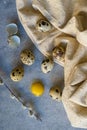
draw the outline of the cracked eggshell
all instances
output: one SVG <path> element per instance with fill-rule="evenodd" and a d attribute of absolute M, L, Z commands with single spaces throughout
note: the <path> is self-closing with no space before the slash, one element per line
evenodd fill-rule
<path fill-rule="evenodd" d="M 9 36 L 16 34 L 18 32 L 18 28 L 16 24 L 15 23 L 11 23 L 6 26 L 7 33 L 8 31 Z"/>
<path fill-rule="evenodd" d="M 8 43 L 10 47 L 15 48 L 19 46 L 20 46 L 20 38 L 16 35 L 8 37 Z"/>

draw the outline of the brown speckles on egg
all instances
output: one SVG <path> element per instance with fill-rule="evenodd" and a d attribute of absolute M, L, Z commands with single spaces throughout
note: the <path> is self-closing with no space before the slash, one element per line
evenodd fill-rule
<path fill-rule="evenodd" d="M 59 87 L 57 86 L 50 88 L 49 94 L 52 99 L 58 101 L 60 101 L 62 96 L 61 93 L 62 93 Z"/>
<path fill-rule="evenodd" d="M 49 62 L 51 61 L 48 59 L 46 59 L 47 64 Z"/>
<path fill-rule="evenodd" d="M 22 51 L 20 55 L 20 58 L 23 63 L 27 65 L 32 65 L 34 63 L 35 59 L 34 55 L 33 54 L 30 50 L 25 49 L 25 50 Z"/>
<path fill-rule="evenodd" d="M 13 71 L 12 75 L 15 76 L 15 73 Z"/>
<path fill-rule="evenodd" d="M 58 46 L 54 48 L 52 52 L 53 59 L 58 61 L 61 62 L 63 63 L 61 64 L 64 64 L 65 58 L 65 50 L 62 46 Z"/>
<path fill-rule="evenodd" d="M 47 70 L 47 66 L 43 67 Z"/>
<path fill-rule="evenodd" d="M 28 56 L 29 57 L 30 57 L 29 53 Z"/>
<path fill-rule="evenodd" d="M 41 65 L 41 69 L 43 73 L 49 73 L 53 68 L 54 64 L 52 60 L 47 58 L 48 59 L 43 60 Z"/>
<path fill-rule="evenodd" d="M 19 70 L 20 69 L 16 69 L 17 73 Z"/>
<path fill-rule="evenodd" d="M 59 93 L 59 91 L 60 90 L 56 89 L 56 92 Z"/>
<path fill-rule="evenodd" d="M 52 98 L 52 95 L 49 96 Z"/>
<path fill-rule="evenodd" d="M 23 77 L 24 75 L 24 70 L 22 66 L 17 66 L 19 67 L 14 68 L 11 73 L 10 76 L 12 80 L 18 82 L 16 81 L 20 81 Z"/>
<path fill-rule="evenodd" d="M 37 22 L 36 29 L 40 32 L 47 32 L 51 30 L 52 29 L 52 25 L 46 20 L 41 20 Z"/>

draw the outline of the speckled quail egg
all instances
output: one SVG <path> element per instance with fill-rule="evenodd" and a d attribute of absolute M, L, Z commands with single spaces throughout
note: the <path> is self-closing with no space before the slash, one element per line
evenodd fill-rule
<path fill-rule="evenodd" d="M 61 100 L 62 93 L 59 87 L 57 86 L 55 86 L 51 88 L 49 92 L 50 97 L 54 100 L 58 101 L 62 101 Z"/>
<path fill-rule="evenodd" d="M 20 46 L 20 38 L 16 35 L 12 36 L 9 36 L 8 38 L 8 42 L 9 46 L 13 47 L 11 48 L 15 48 L 19 46 Z"/>
<path fill-rule="evenodd" d="M 54 63 L 51 59 L 48 58 L 44 60 L 43 61 L 41 65 L 41 69 L 43 73 L 48 73 L 53 69 Z"/>
<path fill-rule="evenodd" d="M 52 52 L 53 59 L 55 60 L 55 59 L 63 63 L 64 63 L 65 57 L 65 49 L 61 46 L 57 46 L 59 47 L 55 47 Z"/>
<path fill-rule="evenodd" d="M 44 20 L 40 20 L 39 22 L 38 20 L 36 27 L 39 32 L 47 32 L 51 30 L 52 28 L 52 26 L 48 21 Z"/>
<path fill-rule="evenodd" d="M 34 63 L 35 59 L 34 55 L 33 54 L 30 50 L 25 49 L 25 50 L 22 51 L 20 55 L 20 58 L 23 63 L 30 66 L 31 65 Z"/>
<path fill-rule="evenodd" d="M 21 80 L 22 80 L 22 79 L 24 75 L 24 70 L 22 66 L 17 66 L 17 67 L 13 69 L 10 75 L 10 76 L 13 81 L 17 82 Z"/>
<path fill-rule="evenodd" d="M 6 26 L 7 33 L 8 31 L 9 36 L 16 34 L 18 32 L 18 28 L 16 24 L 15 23 L 11 23 Z"/>

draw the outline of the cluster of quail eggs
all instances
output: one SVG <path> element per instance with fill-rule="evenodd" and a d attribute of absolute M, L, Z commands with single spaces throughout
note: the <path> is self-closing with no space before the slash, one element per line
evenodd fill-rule
<path fill-rule="evenodd" d="M 41 69 L 43 73 L 47 74 L 48 73 L 53 69 L 54 65 L 54 60 L 56 59 L 62 61 L 60 62 L 64 62 L 65 55 L 65 51 L 63 47 L 59 46 L 58 48 L 58 46 L 54 48 L 52 52 L 52 58 L 46 58 L 42 61 L 41 65 Z M 18 28 L 16 24 L 12 23 L 12 24 L 7 25 L 6 29 L 8 33 L 8 40 L 9 46 L 14 47 L 14 48 L 19 46 L 20 44 L 20 38 L 21 37 L 17 36 L 18 30 Z M 20 59 L 22 63 L 28 66 L 32 65 L 34 63 L 35 59 L 35 57 L 31 50 L 27 49 L 25 49 L 21 51 L 20 55 Z M 11 79 L 15 82 L 19 82 L 24 76 L 24 70 L 23 66 L 17 66 L 11 71 L 10 75 Z M 44 32 L 42 33 L 48 32 L 52 30 L 52 25 L 46 20 L 39 20 L 37 23 L 36 28 L 39 32 Z M 34 94 L 36 96 L 41 96 L 44 92 L 44 85 L 40 82 L 36 82 L 31 85 L 31 90 L 32 94 Z M 50 97 L 53 97 L 51 98 L 57 101 L 61 100 L 61 94 L 62 96 L 60 88 L 56 86 L 57 87 L 52 87 L 49 92 Z"/>
<path fill-rule="evenodd" d="M 35 60 L 35 58 L 33 54 L 30 50 L 26 49 L 24 50 L 22 50 L 20 54 L 20 59 L 22 63 L 29 66 L 33 64 Z M 24 76 L 24 68 L 22 66 L 18 66 L 12 70 L 10 76 L 13 81 L 17 82 L 21 80 L 22 80 L 22 79 Z"/>
<path fill-rule="evenodd" d="M 33 64 L 35 60 L 35 56 L 33 54 L 30 50 L 24 49 L 26 50 L 22 50 L 20 54 L 20 58 L 23 64 L 27 65 L 29 66 Z M 12 70 L 10 76 L 13 81 L 16 82 L 21 81 L 24 76 L 24 68 L 22 66 L 18 66 Z M 33 95 L 35 96 L 39 96 L 43 95 L 44 91 L 44 85 L 40 82 L 34 82 L 36 83 L 32 83 L 31 88 L 30 90 Z M 50 72 L 53 68 L 54 64 L 53 60 L 50 58 L 46 58 L 46 59 L 42 61 L 41 65 L 41 69 L 44 74 L 45 72 L 45 74 Z M 50 97 L 53 97 L 51 98 L 57 101 L 60 101 L 61 99 L 61 92 L 59 88 L 60 87 L 52 87 L 49 92 Z"/>
<path fill-rule="evenodd" d="M 64 65 L 65 55 L 65 48 L 63 46 L 59 45 L 60 46 L 57 46 L 53 49 L 52 54 L 52 56 L 54 61 L 58 61 L 63 65 Z M 46 20 L 41 19 L 41 20 L 38 21 L 36 27 L 36 29 L 40 32 L 44 33 L 49 32 L 52 30 L 52 25 Z"/>
<path fill-rule="evenodd" d="M 22 50 L 20 54 L 20 59 L 22 63 L 28 66 L 32 65 L 33 64 L 35 60 L 35 56 L 34 55 L 30 50 L 26 49 L 24 50 Z M 24 70 L 22 66 L 17 66 L 17 67 L 13 69 L 10 75 L 10 76 L 12 80 L 17 82 L 18 81 L 19 81 L 23 78 L 24 74 Z M 41 65 L 41 69 L 43 73 L 48 73 L 53 69 L 54 63 L 52 59 L 48 58 L 46 58 L 46 59 L 42 61 Z"/>

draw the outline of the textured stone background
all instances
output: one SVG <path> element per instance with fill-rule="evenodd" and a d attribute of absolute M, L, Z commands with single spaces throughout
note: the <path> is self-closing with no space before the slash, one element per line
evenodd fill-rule
<path fill-rule="evenodd" d="M 44 57 L 36 48 L 28 37 L 18 19 L 16 8 L 15 0 L 0 0 L 0 73 L 2 69 L 6 74 L 5 79 L 6 83 L 10 84 L 9 77 L 9 75 L 12 69 L 18 65 L 16 64 L 21 64 L 21 62 L 19 58 L 19 55 L 22 49 L 26 48 L 30 48 L 34 53 L 36 57 L 36 62 L 31 66 L 30 67 L 24 66 L 25 71 L 25 75 L 23 79 L 23 80 L 18 83 L 13 83 L 12 81 L 12 84 L 16 87 L 26 96 L 26 94 L 29 99 L 33 100 L 37 110 L 41 113 L 42 121 L 41 123 L 33 118 L 30 118 L 27 113 L 27 110 L 23 110 L 20 103 L 15 100 L 10 99 L 10 94 L 9 92 L 4 86 L 0 87 L 0 130 L 78 130 L 78 129 L 71 127 L 71 126 L 68 120 L 62 103 L 57 103 L 59 102 L 52 101 L 48 94 L 50 87 L 57 84 L 61 87 L 63 87 L 63 68 L 60 66 L 56 64 L 55 65 L 54 69 L 48 74 L 47 75 L 42 73 L 40 67 L 42 61 Z M 19 34 L 21 38 L 21 45 L 18 49 L 13 49 L 8 46 L 7 40 L 6 25 L 12 22 L 13 22 L 17 23 L 19 30 Z M 34 97 L 29 91 L 29 87 L 33 79 L 38 79 L 42 80 L 45 86 L 45 92 L 43 96 L 38 98 Z"/>

